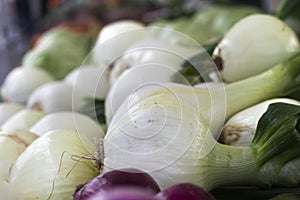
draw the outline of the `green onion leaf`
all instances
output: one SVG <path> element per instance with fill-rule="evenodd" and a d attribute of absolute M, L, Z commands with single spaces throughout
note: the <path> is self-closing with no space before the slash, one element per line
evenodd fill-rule
<path fill-rule="evenodd" d="M 261 166 L 267 162 L 271 159 L 276 156 L 276 159 L 283 156 L 283 164 L 300 154 L 300 152 L 295 152 L 294 148 L 290 148 L 293 146 L 300 143 L 299 125 L 300 111 L 300 107 L 295 105 L 282 103 L 275 103 L 269 105 L 268 109 L 261 118 L 258 123 L 257 129 L 251 147 L 253 148 L 258 166 Z"/>
<path fill-rule="evenodd" d="M 279 7 L 278 8 L 276 12 L 276 16 L 280 19 L 284 19 L 286 18 L 294 11 L 299 8 L 300 4 L 300 0 L 283 0 Z"/>

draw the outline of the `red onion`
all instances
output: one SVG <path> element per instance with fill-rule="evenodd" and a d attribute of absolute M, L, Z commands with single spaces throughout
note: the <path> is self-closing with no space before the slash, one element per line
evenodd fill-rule
<path fill-rule="evenodd" d="M 142 188 L 151 192 L 155 194 L 161 191 L 158 185 L 152 177 L 146 173 L 137 169 L 122 169 L 120 170 L 114 170 L 98 176 L 84 185 L 80 188 L 76 190 L 74 196 L 74 200 L 86 200 L 90 197 L 96 193 L 101 193 L 111 188 L 118 186 L 127 186 L 125 187 L 133 186 Z"/>
<path fill-rule="evenodd" d="M 214 200 L 214 199 L 211 194 L 210 194 L 200 187 L 193 184 L 187 183 L 180 183 L 182 184 L 177 184 L 166 189 L 157 194 L 155 197 L 156 200 Z"/>
<path fill-rule="evenodd" d="M 87 199 L 90 200 L 155 200 L 153 192 L 142 188 L 131 186 L 133 187 L 117 187 L 109 189 L 105 191 L 99 192 L 94 195 L 90 198 Z"/>

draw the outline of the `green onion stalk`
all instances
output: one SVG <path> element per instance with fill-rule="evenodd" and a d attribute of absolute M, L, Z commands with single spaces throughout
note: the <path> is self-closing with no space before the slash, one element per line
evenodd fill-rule
<path fill-rule="evenodd" d="M 209 90 L 169 84 L 144 87 L 134 93 L 122 105 L 112 120 L 104 139 L 103 148 L 98 149 L 104 152 L 104 172 L 120 168 L 138 168 L 151 174 L 163 189 L 180 182 L 189 182 L 197 184 L 209 191 L 217 187 L 223 186 L 246 185 L 267 187 L 272 186 L 297 186 L 300 180 L 299 174 L 300 154 L 298 149 L 300 140 L 299 129 L 300 106 L 281 103 L 271 104 L 266 112 L 259 121 L 253 142 L 250 146 L 239 147 L 220 144 L 216 140 L 224 120 L 240 110 L 267 99 L 283 95 L 289 89 L 297 85 L 297 77 L 300 72 L 300 52 L 296 56 L 275 66 L 271 69 L 259 75 L 226 85 L 222 89 L 218 88 Z"/>

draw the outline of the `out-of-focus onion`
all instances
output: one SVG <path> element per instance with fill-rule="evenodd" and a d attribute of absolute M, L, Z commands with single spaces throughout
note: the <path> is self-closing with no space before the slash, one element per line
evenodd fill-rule
<path fill-rule="evenodd" d="M 50 82 L 54 80 L 52 76 L 46 72 L 42 70 L 35 68 L 16 67 L 18 68 L 15 68 L 7 75 L 1 88 L 1 95 L 3 99 L 10 102 L 22 104 L 26 104 L 27 100 L 29 96 L 36 88 L 45 83 Z"/>
<path fill-rule="evenodd" d="M 110 64 L 116 59 L 130 46 L 138 41 L 142 40 L 148 37 L 148 34 L 143 24 L 137 21 L 131 20 L 121 20 L 119 21 L 110 23 L 103 27 L 98 36 L 92 56 L 95 63 L 103 64 Z"/>
<path fill-rule="evenodd" d="M 28 130 L 39 120 L 46 115 L 44 112 L 36 110 L 28 109 L 23 109 L 15 114 L 11 117 L 2 125 L 1 129 L 5 131 L 24 130 Z"/>
<path fill-rule="evenodd" d="M 60 82 L 56 81 L 56 82 L 47 83 L 37 88 L 30 96 L 28 100 L 27 107 L 44 111 L 44 112 L 49 113 L 61 111 L 70 111 L 78 109 L 82 107 L 85 103 L 84 99 L 90 96 L 86 92 L 78 88 L 74 88 L 70 85 L 64 82 Z"/>
<path fill-rule="evenodd" d="M 64 81 L 69 84 L 76 88 L 78 88 L 85 91 L 89 96 L 101 99 L 105 99 L 107 93 L 109 88 L 109 85 L 108 68 L 103 67 L 83 66 L 74 70 L 69 74 L 65 77 Z"/>
<path fill-rule="evenodd" d="M 4 123 L 12 116 L 23 109 L 24 109 L 24 106 L 19 104 L 9 103 L 1 103 L 0 106 L 0 126 L 4 125 L 2 124 Z"/>
<path fill-rule="evenodd" d="M 38 137 L 34 134 L 26 131 L 21 131 L 3 132 L 4 131 L 0 132 L 0 181 L 1 179 L 6 180 L 8 180 L 9 175 L 11 168 L 16 160 L 23 151 Z"/>

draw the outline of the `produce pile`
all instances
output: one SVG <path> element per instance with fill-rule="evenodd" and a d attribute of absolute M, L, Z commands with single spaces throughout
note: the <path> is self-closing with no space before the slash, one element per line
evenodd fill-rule
<path fill-rule="evenodd" d="M 43 33 L 25 54 L 21 66 L 15 67 L 7 76 L 1 88 L 0 121 L 0 191 L 3 198 L 9 200 L 55 199 L 94 200 L 204 200 L 223 199 L 213 193 L 215 189 L 226 187 L 274 188 L 297 189 L 300 183 L 300 102 L 298 98 L 300 66 L 300 44 L 296 31 L 284 20 L 288 12 L 299 5 L 299 1 L 284 1 L 276 13 L 271 15 L 253 7 L 215 7 L 200 11 L 194 15 L 173 20 L 162 20 L 147 24 L 132 20 L 122 20 L 110 23 L 102 27 L 94 23 L 67 23 L 53 28 Z M 269 195 L 263 199 L 298 199 L 300 195 L 287 192 L 276 197 Z M 240 195 L 229 199 L 241 199 Z"/>

